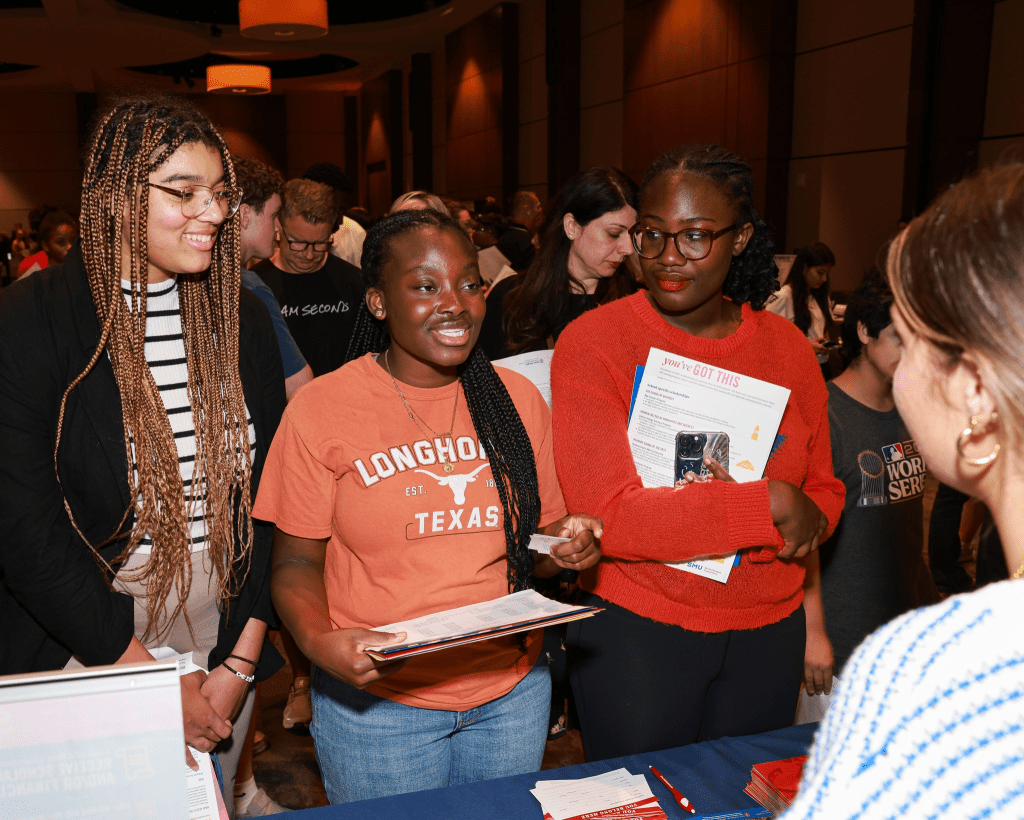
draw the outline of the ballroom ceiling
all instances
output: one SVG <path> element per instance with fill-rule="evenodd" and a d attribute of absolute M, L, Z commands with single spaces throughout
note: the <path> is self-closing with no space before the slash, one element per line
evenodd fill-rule
<path fill-rule="evenodd" d="M 446 35 L 495 5 L 499 0 L 328 0 L 330 32 L 319 39 L 288 43 L 272 43 L 244 38 L 239 34 L 237 0 L 0 0 L 0 88 L 91 92 L 144 86 L 170 89 L 177 85 L 204 93 L 206 65 L 218 62 L 260 62 L 270 65 L 275 93 L 290 90 L 353 90 L 387 70 L 398 66 L 412 53 L 437 49 Z"/>

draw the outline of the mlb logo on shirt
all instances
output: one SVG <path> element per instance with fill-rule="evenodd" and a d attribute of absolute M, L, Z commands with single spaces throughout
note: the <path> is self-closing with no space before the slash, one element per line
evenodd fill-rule
<path fill-rule="evenodd" d="M 905 456 L 902 443 L 889 444 L 882 447 L 883 456 L 888 464 L 896 461 L 903 460 Z"/>

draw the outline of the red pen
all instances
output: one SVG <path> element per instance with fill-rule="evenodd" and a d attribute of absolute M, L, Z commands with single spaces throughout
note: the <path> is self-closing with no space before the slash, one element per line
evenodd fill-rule
<path fill-rule="evenodd" d="M 696 810 L 687 798 L 680 793 L 654 766 L 648 766 L 654 775 L 672 794 L 681 808 L 693 814 L 696 814 Z"/>

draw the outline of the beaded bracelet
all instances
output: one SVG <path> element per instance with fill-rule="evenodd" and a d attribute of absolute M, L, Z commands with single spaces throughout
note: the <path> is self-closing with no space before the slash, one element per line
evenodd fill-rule
<path fill-rule="evenodd" d="M 247 683 L 252 684 L 255 680 L 255 676 L 247 676 L 236 670 L 225 662 L 221 664 L 228 670 Z"/>

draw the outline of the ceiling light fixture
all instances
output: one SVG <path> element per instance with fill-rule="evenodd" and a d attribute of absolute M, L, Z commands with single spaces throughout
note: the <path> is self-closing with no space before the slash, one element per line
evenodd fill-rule
<path fill-rule="evenodd" d="M 207 89 L 208 93 L 253 95 L 271 93 L 271 71 L 268 66 L 239 64 L 209 65 L 207 71 Z"/>
<path fill-rule="evenodd" d="M 241 36 L 266 41 L 289 41 L 314 39 L 328 34 L 328 10 L 326 0 L 289 0 L 285 3 L 278 0 L 239 0 L 239 23 Z"/>

